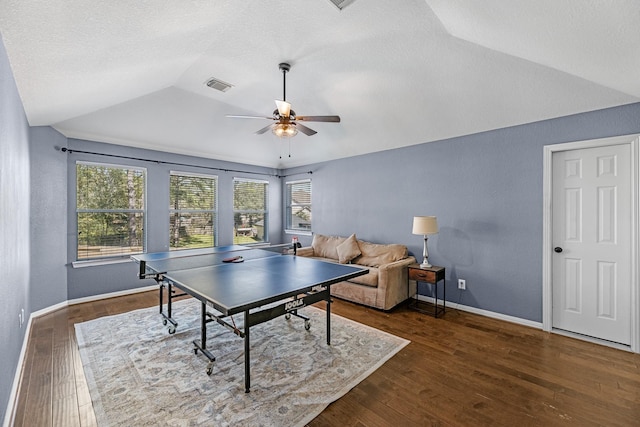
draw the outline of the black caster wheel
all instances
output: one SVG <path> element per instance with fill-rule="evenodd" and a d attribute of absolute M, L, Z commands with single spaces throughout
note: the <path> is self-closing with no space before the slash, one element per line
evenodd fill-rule
<path fill-rule="evenodd" d="M 166 326 L 168 322 L 167 319 L 163 319 L 162 323 L 165 327 Z"/>
<path fill-rule="evenodd" d="M 175 327 L 171 327 L 168 329 L 168 333 L 171 335 L 175 333 L 176 331 Z"/>
<path fill-rule="evenodd" d="M 291 319 L 291 315 L 292 314 L 289 313 L 285 314 L 285 318 L 286 320 L 290 320 Z"/>
<path fill-rule="evenodd" d="M 305 330 L 309 331 L 311 327 L 311 324 L 309 320 L 305 320 L 305 322 L 304 326 Z"/>

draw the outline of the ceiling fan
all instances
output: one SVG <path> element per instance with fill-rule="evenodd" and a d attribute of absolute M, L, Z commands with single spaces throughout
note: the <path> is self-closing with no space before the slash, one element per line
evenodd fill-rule
<path fill-rule="evenodd" d="M 298 122 L 302 121 L 329 122 L 340 122 L 340 117 L 336 115 L 320 116 L 297 116 L 295 112 L 291 108 L 291 104 L 286 101 L 286 74 L 291 68 L 290 64 L 286 63 L 280 63 L 278 68 L 282 71 L 283 77 L 283 100 L 275 100 L 277 108 L 274 111 L 272 117 L 264 116 L 228 115 L 225 117 L 238 118 L 265 119 L 274 121 L 275 122 L 255 132 L 255 134 L 263 134 L 270 129 L 276 136 L 285 138 L 295 136 L 299 131 L 310 137 L 318 132 Z"/>

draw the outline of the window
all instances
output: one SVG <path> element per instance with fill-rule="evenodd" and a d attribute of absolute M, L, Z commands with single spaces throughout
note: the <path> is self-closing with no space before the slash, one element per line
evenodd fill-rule
<path fill-rule="evenodd" d="M 263 242 L 267 241 L 268 232 L 267 228 L 268 218 L 268 181 L 263 181 L 234 178 L 234 244 L 247 244 Z"/>
<path fill-rule="evenodd" d="M 217 229 L 216 225 L 217 213 L 217 177 L 212 176 L 189 174 L 172 171 L 170 175 L 169 238 L 171 250 L 211 247 L 215 246 Z"/>
<path fill-rule="evenodd" d="M 294 231 L 311 232 L 312 217 L 311 198 L 311 180 L 301 180 L 301 181 L 286 182 L 286 222 L 285 229 L 289 231 Z"/>
<path fill-rule="evenodd" d="M 144 232 L 145 210 L 145 188 L 146 172 L 144 168 L 77 162 L 76 169 L 77 254 L 77 260 L 122 256 L 144 252 L 145 236 Z"/>

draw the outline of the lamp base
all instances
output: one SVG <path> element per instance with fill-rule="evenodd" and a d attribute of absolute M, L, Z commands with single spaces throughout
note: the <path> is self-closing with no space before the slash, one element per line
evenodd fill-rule
<path fill-rule="evenodd" d="M 419 265 L 421 266 L 419 267 L 424 268 L 428 268 L 432 267 L 432 265 L 426 261 L 425 261 Z"/>

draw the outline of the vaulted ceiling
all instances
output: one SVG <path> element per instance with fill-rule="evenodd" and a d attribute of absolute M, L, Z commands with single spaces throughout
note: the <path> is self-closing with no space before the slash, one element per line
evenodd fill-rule
<path fill-rule="evenodd" d="M 329 0 L 266 1 L 210 0 L 1 0 L 0 5 L 0 29 L 30 126 L 50 125 L 68 137 L 85 139 L 279 168 L 295 166 L 363 154 L 640 101 L 640 3 L 636 0 L 348 0 L 341 11 Z M 301 133 L 289 140 L 280 140 L 270 133 L 255 136 L 254 132 L 270 123 L 259 119 L 231 119 L 226 114 L 272 115 L 275 99 L 282 99 L 282 76 L 277 65 L 288 61 L 293 67 L 287 75 L 287 99 L 299 115 L 341 115 L 342 123 L 305 123 L 319 133 L 310 137 Z M 233 85 L 226 93 L 209 88 L 205 83 L 212 77 Z"/>

